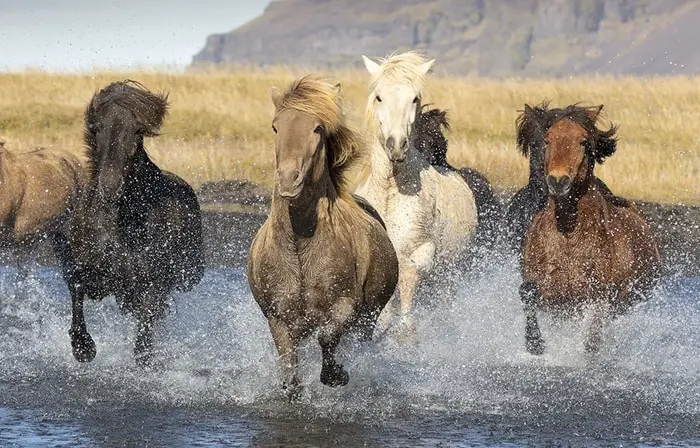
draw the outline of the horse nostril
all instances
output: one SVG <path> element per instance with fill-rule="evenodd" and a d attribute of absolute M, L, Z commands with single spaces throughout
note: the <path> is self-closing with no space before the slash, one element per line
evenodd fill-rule
<path fill-rule="evenodd" d="M 400 148 L 401 150 L 405 150 L 408 144 L 408 142 L 407 138 L 403 138 L 401 142 Z"/>
<path fill-rule="evenodd" d="M 395 141 L 394 137 L 389 137 L 386 141 L 386 149 L 391 151 L 392 150 L 393 150 L 395 143 Z"/>
<path fill-rule="evenodd" d="M 558 177 L 551 175 L 547 175 L 546 182 L 551 192 L 560 193 L 566 193 L 571 186 L 572 182 L 571 178 L 567 175 L 565 175 Z"/>

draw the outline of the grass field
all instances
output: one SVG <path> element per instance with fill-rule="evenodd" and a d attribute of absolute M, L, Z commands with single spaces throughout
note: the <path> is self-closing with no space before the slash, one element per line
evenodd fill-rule
<path fill-rule="evenodd" d="M 454 165 L 475 167 L 484 173 L 498 188 L 507 189 L 523 185 L 527 178 L 527 163 L 515 148 L 514 122 L 524 103 L 535 104 L 549 98 L 555 106 L 579 102 L 586 104 L 605 104 L 604 124 L 611 120 L 620 126 L 618 152 L 596 171 L 617 194 L 630 198 L 672 203 L 700 204 L 700 78 L 629 78 L 595 77 L 576 79 L 506 80 L 442 77 L 433 75 L 429 81 L 424 101 L 449 110 L 453 128 L 450 136 L 450 160 Z M 52 74 L 40 72 L 0 73 L 0 136 L 7 139 L 7 148 L 21 150 L 36 146 L 54 146 L 81 152 L 82 116 L 85 106 L 94 92 L 111 81 L 129 78 L 137 80 L 154 90 L 170 91 L 171 110 L 160 136 L 146 142 L 150 155 L 165 168 L 178 173 L 196 186 L 208 180 L 244 178 L 270 185 L 274 163 L 270 125 L 273 109 L 269 93 L 272 86 L 284 87 L 296 77 L 306 73 L 302 68 L 282 68 L 266 69 L 242 68 L 235 71 L 219 71 L 176 74 L 151 72 L 127 73 Z M 366 97 L 367 74 L 360 71 L 336 71 L 324 73 L 342 83 L 351 119 L 360 124 Z"/>

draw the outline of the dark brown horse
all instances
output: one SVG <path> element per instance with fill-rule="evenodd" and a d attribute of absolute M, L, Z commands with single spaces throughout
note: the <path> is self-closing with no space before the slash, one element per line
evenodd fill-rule
<path fill-rule="evenodd" d="M 578 117 L 585 115 L 583 109 L 575 105 L 564 108 L 549 108 L 549 102 L 545 102 L 533 108 L 526 104 L 523 111 L 516 121 L 517 133 L 517 144 L 522 154 L 529 157 L 529 175 L 528 184 L 517 192 L 510 201 L 503 221 L 504 238 L 512 251 L 520 254 L 524 236 L 534 217 L 547 203 L 549 195 L 544 172 L 545 144 L 544 135 L 553 123 L 563 118 Z M 601 179 L 595 177 L 592 181 L 605 196 L 617 206 L 627 206 L 627 201 L 614 195 Z"/>
<path fill-rule="evenodd" d="M 85 112 L 85 142 L 91 175 L 71 221 L 70 247 L 74 263 L 68 270 L 66 277 L 72 300 L 72 321 L 70 333 L 74 357 L 79 361 L 91 361 L 96 356 L 96 346 L 87 330 L 83 314 L 83 301 L 87 297 L 96 301 L 113 294 L 122 311 L 132 313 L 137 319 L 137 330 L 134 350 L 138 364 L 147 364 L 150 358 L 153 326 L 155 320 L 163 316 L 167 306 L 167 295 L 173 290 L 188 291 L 201 280 L 204 268 L 203 262 L 200 209 L 194 191 L 185 181 L 173 174 L 162 170 L 151 161 L 144 147 L 144 138 L 157 135 L 168 108 L 167 96 L 152 93 L 135 81 L 114 82 L 94 95 Z"/>
<path fill-rule="evenodd" d="M 418 111 L 411 136 L 412 144 L 426 157 L 432 166 L 445 168 L 459 173 L 474 194 L 477 212 L 477 229 L 475 237 L 475 243 L 472 247 L 478 251 L 484 248 L 490 250 L 496 249 L 500 241 L 501 231 L 500 227 L 503 219 L 503 205 L 486 177 L 476 170 L 471 168 L 455 168 L 447 161 L 448 141 L 444 134 L 443 129 L 449 132 L 450 126 L 447 115 L 447 111 L 434 108 L 430 109 L 427 103 Z"/>
<path fill-rule="evenodd" d="M 0 141 L 0 248 L 13 250 L 21 280 L 27 276 L 26 263 L 40 242 L 47 239 L 51 242 L 56 256 L 61 266 L 65 265 L 68 254 L 66 246 L 67 242 L 68 217 L 77 199 L 83 179 L 81 162 L 73 155 L 61 150 L 41 148 L 26 152 L 15 152 L 4 148 L 4 141 Z"/>
<path fill-rule="evenodd" d="M 569 106 L 562 115 L 551 121 L 543 133 L 544 153 L 544 177 L 549 197 L 543 209 L 536 214 L 524 238 L 521 266 L 523 281 L 520 290 L 526 316 L 526 349 L 533 354 L 543 354 L 544 346 L 537 320 L 537 310 L 541 309 L 569 314 L 586 305 L 592 305 L 594 310 L 593 318 L 585 344 L 587 351 L 596 351 L 600 343 L 603 324 L 607 318 L 626 311 L 634 304 L 644 299 L 656 283 L 660 270 L 660 257 L 653 233 L 633 205 L 625 202 L 618 204 L 594 177 L 594 166 L 616 151 L 615 125 L 604 131 L 595 126 L 602 106 L 589 108 Z"/>
<path fill-rule="evenodd" d="M 335 360 L 335 352 L 342 335 L 355 328 L 363 340 L 371 338 L 377 318 L 395 290 L 398 278 L 398 264 L 396 254 L 382 222 L 367 202 L 350 195 L 344 181 L 346 171 L 360 154 L 359 139 L 346 125 L 339 99 L 338 87 L 309 75 L 294 82 L 285 93 L 273 92 L 273 100 L 276 110 L 273 122 L 276 153 L 276 178 L 270 215 L 256 235 L 251 247 L 247 269 L 248 279 L 254 297 L 267 320 L 284 369 L 283 389 L 290 400 L 298 397 L 300 389 L 297 373 L 297 352 L 300 341 L 316 330 L 323 357 L 320 380 L 326 386 L 346 385 L 350 376 Z"/>

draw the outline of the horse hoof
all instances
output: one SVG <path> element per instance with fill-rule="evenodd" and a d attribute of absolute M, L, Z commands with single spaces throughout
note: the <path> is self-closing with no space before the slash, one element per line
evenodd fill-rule
<path fill-rule="evenodd" d="M 526 348 L 529 353 L 533 355 L 542 355 L 545 350 L 545 344 L 543 338 L 534 338 L 532 339 L 526 339 Z"/>
<path fill-rule="evenodd" d="M 342 365 L 334 364 L 333 366 L 326 368 L 327 367 L 322 368 L 320 379 L 321 383 L 330 387 L 345 386 L 349 381 L 349 375 Z"/>
<path fill-rule="evenodd" d="M 283 392 L 290 403 L 297 403 L 301 401 L 302 387 L 298 384 L 290 384 L 284 383 L 282 387 Z"/>
<path fill-rule="evenodd" d="M 96 355 L 96 346 L 91 336 L 86 332 L 78 332 L 71 329 L 69 332 L 71 338 L 72 352 L 75 359 L 80 362 L 89 362 L 93 361 Z"/>

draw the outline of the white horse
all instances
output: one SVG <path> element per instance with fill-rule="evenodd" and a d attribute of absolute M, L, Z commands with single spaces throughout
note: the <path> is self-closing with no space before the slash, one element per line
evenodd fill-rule
<path fill-rule="evenodd" d="M 437 286 L 452 274 L 459 260 L 472 243 L 477 224 L 477 212 L 474 194 L 459 174 L 446 168 L 431 166 L 426 158 L 411 144 L 411 134 L 416 114 L 420 110 L 426 75 L 435 61 L 428 61 L 415 51 L 392 55 L 382 60 L 381 66 L 363 55 L 364 63 L 371 76 L 366 113 L 367 136 L 372 149 L 369 164 L 360 176 L 356 193 L 365 198 L 376 208 L 386 224 L 389 236 L 397 252 L 399 263 L 399 291 L 401 322 L 410 331 L 414 325 L 413 312 L 415 291 L 422 281 L 431 276 Z M 385 326 L 392 310 L 393 306 L 387 305 L 382 321 Z"/>

